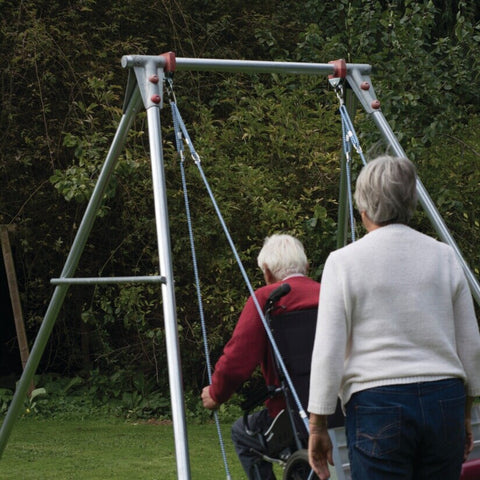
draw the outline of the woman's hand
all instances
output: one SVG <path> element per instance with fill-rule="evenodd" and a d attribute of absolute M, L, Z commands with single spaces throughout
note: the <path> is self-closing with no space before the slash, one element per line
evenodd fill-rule
<path fill-rule="evenodd" d="M 328 480 L 330 476 L 329 468 L 328 464 L 334 465 L 332 453 L 332 445 L 328 430 L 326 416 L 311 414 L 309 425 L 310 430 L 308 448 L 309 461 L 310 465 L 317 475 L 320 480 Z"/>

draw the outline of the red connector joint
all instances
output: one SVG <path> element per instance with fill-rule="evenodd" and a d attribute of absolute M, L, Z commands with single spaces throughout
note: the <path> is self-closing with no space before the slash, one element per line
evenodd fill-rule
<path fill-rule="evenodd" d="M 174 52 L 168 52 L 160 55 L 165 58 L 165 62 L 164 71 L 167 73 L 172 73 L 175 71 L 176 65 L 176 57 Z"/>
<path fill-rule="evenodd" d="M 329 75 L 329 78 L 345 78 L 347 73 L 347 68 L 346 63 L 344 59 L 337 59 L 339 60 L 330 61 L 329 64 L 333 64 L 334 66 L 334 71 L 333 75 Z"/>

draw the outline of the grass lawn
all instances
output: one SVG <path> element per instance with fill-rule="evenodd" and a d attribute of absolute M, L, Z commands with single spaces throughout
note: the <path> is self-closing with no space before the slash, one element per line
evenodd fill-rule
<path fill-rule="evenodd" d="M 128 423 L 120 420 L 110 419 L 64 420 L 45 420 L 31 417 L 20 419 L 16 422 L 0 462 L 0 480 L 41 480 L 45 479 L 66 480 L 177 480 L 173 430 L 173 425 L 169 424 Z M 226 476 L 215 424 L 188 425 L 189 454 L 192 480 L 225 480 Z M 233 480 L 242 480 L 246 478 L 235 454 L 230 438 L 230 425 L 224 425 L 222 429 L 230 473 Z"/>

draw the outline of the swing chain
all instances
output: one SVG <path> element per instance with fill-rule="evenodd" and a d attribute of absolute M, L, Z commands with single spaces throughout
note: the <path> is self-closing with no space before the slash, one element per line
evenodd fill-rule
<path fill-rule="evenodd" d="M 173 74 L 168 72 L 165 76 L 166 89 L 169 100 L 171 102 L 173 101 L 176 105 L 176 99 L 173 87 Z"/>
<path fill-rule="evenodd" d="M 210 384 L 212 379 L 212 371 L 209 352 L 203 303 L 200 285 L 200 280 L 194 238 L 186 176 L 184 163 L 183 144 L 183 139 L 187 144 L 191 152 L 193 158 L 198 158 L 197 167 L 201 168 L 199 164 L 200 160 L 191 143 L 189 135 L 176 104 L 171 75 L 167 80 L 167 91 L 172 111 L 172 115 L 176 140 L 176 144 L 180 159 L 180 166 L 186 213 L 190 243 L 197 296 L 204 348 L 208 378 Z M 215 421 L 222 456 L 227 480 L 231 480 L 231 476 L 225 449 L 218 413 L 215 411 L 213 414 Z"/>
<path fill-rule="evenodd" d="M 365 164 L 365 162 L 360 144 L 356 135 L 355 130 L 344 101 L 344 89 L 341 79 L 335 78 L 329 79 L 329 80 L 340 103 L 339 110 L 341 119 L 343 152 L 345 157 L 345 166 L 347 190 L 351 237 L 353 243 L 356 239 L 355 230 L 355 221 L 354 217 L 351 184 L 351 172 L 353 159 L 352 152 L 352 146 Z"/>
<path fill-rule="evenodd" d="M 231 236 L 214 196 L 210 186 L 200 163 L 200 160 L 192 144 L 187 130 L 176 105 L 172 102 L 172 113 L 174 117 L 174 125 L 178 125 L 182 130 L 185 141 L 188 143 L 193 159 L 198 158 L 197 167 L 202 178 L 225 234 L 230 245 L 235 258 L 243 276 L 259 316 L 265 328 L 266 333 L 275 355 L 279 361 L 280 367 L 284 375 L 296 404 L 299 410 L 300 415 L 304 421 L 307 431 L 309 430 L 307 418 L 294 387 L 292 381 L 281 356 L 271 331 L 266 321 L 262 308 L 259 303 L 247 274 Z"/>
<path fill-rule="evenodd" d="M 201 163 L 200 157 L 193 146 L 192 142 L 176 106 L 176 99 L 173 87 L 173 79 L 172 74 L 170 74 L 164 78 L 167 83 L 166 90 L 171 107 L 173 120 L 178 152 L 182 163 L 186 160 L 183 152 L 183 142 L 185 142 L 189 148 L 192 159 L 197 165 Z"/>

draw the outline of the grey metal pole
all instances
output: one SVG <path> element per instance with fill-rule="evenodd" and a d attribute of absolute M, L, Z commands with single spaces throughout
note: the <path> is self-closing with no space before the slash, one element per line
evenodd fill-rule
<path fill-rule="evenodd" d="M 178 57 L 171 61 L 174 61 L 174 69 L 178 71 L 199 71 L 222 72 L 257 73 L 273 73 L 310 74 L 315 75 L 322 74 L 327 75 L 334 74 L 337 67 L 337 61 L 325 63 L 284 62 L 245 60 L 200 58 L 194 58 Z M 168 54 L 157 56 L 129 55 L 122 56 L 122 67 L 142 67 L 149 64 L 159 67 L 164 67 L 169 63 Z M 363 74 L 368 74 L 371 70 L 371 65 L 367 64 L 346 64 L 343 62 L 347 71 L 353 69 Z M 171 69 L 173 65 L 168 65 Z"/>
<path fill-rule="evenodd" d="M 334 73 L 334 65 L 330 64 L 311 63 L 289 62 L 258 61 L 242 60 L 233 60 L 213 59 L 203 58 L 199 59 L 195 58 L 176 58 L 176 70 L 230 72 L 253 73 L 281 73 L 304 74 L 318 74 L 322 73 L 326 75 Z"/>
<path fill-rule="evenodd" d="M 171 252 L 170 235 L 163 154 L 161 132 L 160 111 L 163 105 L 163 90 L 164 68 L 169 66 L 169 55 L 155 56 L 135 56 L 130 55 L 122 57 L 122 67 L 133 68 L 147 114 L 155 213 L 159 259 L 160 276 L 163 280 L 162 285 L 162 294 L 168 368 L 177 470 L 177 479 L 190 480 L 190 469 L 188 449 L 188 441 L 185 414 L 180 352 L 177 325 L 176 307 Z"/>
<path fill-rule="evenodd" d="M 480 285 L 477 279 L 464 259 L 460 249 L 453 238 L 449 230 L 420 179 L 417 179 L 417 191 L 420 202 L 441 240 L 450 245 L 454 250 L 463 269 L 470 287 L 472 294 L 479 306 L 480 304 Z M 380 110 L 377 110 L 371 113 L 373 120 L 381 132 L 385 139 L 397 156 L 406 157 L 406 153 L 402 148 Z"/>
<path fill-rule="evenodd" d="M 182 377 L 177 325 L 170 238 L 163 156 L 161 144 L 160 111 L 159 107 L 149 107 L 147 112 L 154 197 L 155 212 L 159 257 L 160 273 L 166 280 L 162 287 L 163 307 L 166 339 L 169 379 L 177 465 L 177 474 L 179 479 L 190 479 L 190 470 L 186 424 L 184 410 Z"/>
<path fill-rule="evenodd" d="M 96 217 L 97 212 L 102 202 L 105 190 L 110 179 L 120 152 L 123 146 L 136 111 L 141 104 L 141 97 L 138 89 L 136 89 L 122 118 L 95 187 L 83 218 L 62 271 L 61 278 L 71 277 L 74 273 Z M 13 398 L 0 430 L 0 457 L 3 452 L 14 424 L 19 415 L 30 384 L 35 373 L 68 290 L 69 284 L 64 284 L 56 287 L 38 333 L 21 377 L 19 381 Z"/>
<path fill-rule="evenodd" d="M 156 275 L 151 276 L 136 276 L 114 277 L 95 277 L 73 278 L 57 278 L 51 279 L 51 284 L 56 285 L 66 284 L 73 285 L 88 285 L 134 283 L 164 283 L 166 278 Z"/>

